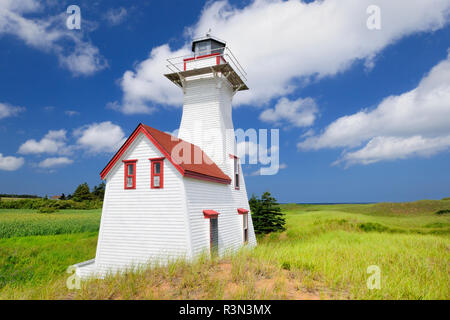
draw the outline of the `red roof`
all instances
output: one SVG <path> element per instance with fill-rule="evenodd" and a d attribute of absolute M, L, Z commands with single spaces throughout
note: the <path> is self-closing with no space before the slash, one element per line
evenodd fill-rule
<path fill-rule="evenodd" d="M 140 133 L 145 134 L 149 139 L 159 150 L 175 167 L 184 177 L 188 177 L 215 182 L 227 184 L 231 183 L 231 179 L 226 174 L 197 146 L 177 138 L 171 135 L 140 123 L 138 126 L 100 174 L 103 180 L 111 168 L 112 168 L 129 146 Z M 184 155 L 186 150 L 190 150 L 190 154 Z"/>

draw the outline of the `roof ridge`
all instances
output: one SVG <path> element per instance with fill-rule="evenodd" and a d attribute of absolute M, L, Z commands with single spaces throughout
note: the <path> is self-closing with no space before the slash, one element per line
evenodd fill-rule
<path fill-rule="evenodd" d="M 140 132 L 143 132 L 150 140 L 167 158 L 184 177 L 188 177 L 227 184 L 231 183 L 231 178 L 223 172 L 221 168 L 208 156 L 201 147 L 177 137 L 169 133 L 157 129 L 141 123 L 138 126 L 133 132 L 108 164 L 102 171 L 100 175 L 103 180 L 109 171 L 115 164 L 129 146 L 134 140 Z M 189 163 L 180 162 L 172 156 L 172 151 L 179 142 L 188 144 L 192 148 L 199 150 L 202 154 L 202 158 L 206 156 L 209 163 L 203 162 L 199 164 L 191 161 Z M 192 160 L 193 153 L 191 152 L 191 160 Z"/>

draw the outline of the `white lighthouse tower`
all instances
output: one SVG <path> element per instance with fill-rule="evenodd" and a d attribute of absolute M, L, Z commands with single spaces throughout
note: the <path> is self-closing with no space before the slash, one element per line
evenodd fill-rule
<path fill-rule="evenodd" d="M 229 166 L 229 155 L 236 156 L 236 146 L 232 116 L 232 98 L 237 91 L 248 90 L 245 80 L 245 72 L 224 41 L 218 39 L 207 34 L 206 37 L 195 39 L 192 44 L 192 56 L 168 59 L 169 69 L 175 72 L 164 75 L 181 88 L 184 94 L 183 99 L 183 112 L 178 137 L 198 146 L 207 153 L 216 164 L 227 174 L 233 176 L 234 168 Z M 244 185 L 243 177 L 240 184 Z"/>

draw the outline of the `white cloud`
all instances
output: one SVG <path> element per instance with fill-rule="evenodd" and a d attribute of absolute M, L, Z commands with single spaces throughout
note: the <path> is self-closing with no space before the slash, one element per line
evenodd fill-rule
<path fill-rule="evenodd" d="M 9 117 L 14 116 L 15 116 L 19 113 L 25 111 L 25 108 L 23 107 L 13 106 L 9 104 L 5 103 L 0 103 L 0 119 Z"/>
<path fill-rule="evenodd" d="M 306 3 L 296 0 L 287 1 L 275 0 L 257 0 L 243 8 L 235 8 L 225 1 L 211 2 L 204 8 L 198 22 L 187 30 L 192 37 L 203 36 L 210 27 L 214 35 L 226 40 L 228 44 L 248 73 L 249 91 L 241 92 L 235 98 L 236 104 L 264 104 L 274 98 L 281 97 L 295 90 L 302 79 L 327 77 L 345 71 L 356 61 L 364 61 L 367 69 L 375 67 L 376 55 L 387 46 L 404 37 L 414 33 L 432 31 L 442 28 L 449 19 L 450 0 L 407 1 L 377 0 L 376 4 L 381 7 L 382 29 L 378 31 L 370 30 L 366 27 L 367 7 L 373 4 L 373 0 L 329 0 Z M 117 107 L 125 113 L 145 113 L 154 110 L 153 103 L 176 105 L 182 103 L 182 92 L 162 75 L 166 72 L 166 58 L 188 54 L 190 43 L 186 43 L 181 49 L 173 50 L 166 44 L 153 48 L 149 57 L 137 65 L 134 71 L 126 71 L 122 77 L 121 86 L 124 94 L 122 103 Z"/>
<path fill-rule="evenodd" d="M 7 156 L 5 157 L 0 152 L 0 170 L 9 171 L 14 171 L 22 167 L 25 161 L 24 158 L 20 157 Z"/>
<path fill-rule="evenodd" d="M 127 10 L 122 7 L 118 7 L 120 8 L 112 8 L 107 11 L 104 16 L 104 17 L 108 22 L 109 24 L 114 26 L 117 25 L 121 24 L 126 18 L 128 14 Z"/>
<path fill-rule="evenodd" d="M 294 126 L 299 127 L 306 127 L 311 126 L 314 122 L 316 118 L 318 111 L 317 106 L 315 102 L 312 98 L 299 99 L 292 101 L 286 98 L 281 98 L 277 103 L 274 108 L 267 109 L 260 114 L 260 120 L 266 122 L 270 122 L 279 124 L 284 121 L 289 123 Z"/>
<path fill-rule="evenodd" d="M 121 86 L 124 93 L 122 104 L 115 102 L 110 103 L 107 107 L 119 110 L 126 114 L 145 113 L 152 113 L 155 109 L 150 102 L 164 104 L 175 105 L 181 103 L 182 99 L 182 95 L 180 89 L 162 75 L 169 72 L 166 67 L 167 61 L 165 60 L 173 55 L 180 56 L 188 55 L 189 51 L 185 48 L 175 52 L 171 51 L 168 45 L 163 45 L 152 50 L 148 59 L 136 65 L 135 71 L 126 71 L 121 80 Z"/>
<path fill-rule="evenodd" d="M 338 159 L 334 164 L 344 163 L 348 166 L 354 164 L 363 164 L 365 165 L 381 161 L 388 160 L 403 159 L 414 156 L 422 156 L 427 157 L 446 150 L 450 148 L 450 135 L 432 138 L 425 138 L 421 136 L 404 137 L 376 137 L 372 139 L 362 148 L 353 152 L 347 152 L 343 154 L 342 158 Z"/>
<path fill-rule="evenodd" d="M 107 66 L 106 62 L 99 52 L 98 48 L 91 45 L 91 44 L 82 42 L 78 42 L 73 52 L 66 56 L 59 56 L 60 63 L 69 70 L 75 75 L 89 75 L 93 74 Z"/>
<path fill-rule="evenodd" d="M 50 130 L 42 139 L 38 141 L 34 139 L 27 140 L 26 142 L 21 145 L 18 151 L 21 154 L 39 154 L 43 153 L 56 154 L 69 154 L 71 151 L 71 147 L 66 145 L 66 130 Z"/>
<path fill-rule="evenodd" d="M 95 123 L 88 125 L 79 128 L 74 131 L 74 136 L 77 137 L 77 144 L 91 153 L 110 152 L 117 151 L 120 146 L 125 142 L 125 138 L 124 133 L 120 126 L 114 124 L 109 121 L 99 123 Z"/>
<path fill-rule="evenodd" d="M 15 36 L 23 41 L 29 46 L 43 51 L 52 53 L 56 55 L 61 65 L 69 70 L 75 75 L 90 75 L 107 67 L 106 61 L 100 54 L 97 47 L 93 46 L 90 42 L 83 41 L 83 27 L 81 32 L 75 32 L 66 28 L 65 23 L 67 16 L 65 13 L 55 16 L 46 17 L 42 19 L 25 17 L 26 14 L 35 14 L 39 13 L 44 9 L 44 5 L 39 0 L 7 0 L 0 2 L 0 35 L 7 34 Z M 83 26 L 89 25 L 88 21 L 83 20 Z"/>
<path fill-rule="evenodd" d="M 263 175 L 261 169 L 261 168 L 258 169 L 249 173 L 248 176 L 258 176 Z M 287 168 L 287 164 L 283 163 L 279 165 L 278 168 L 277 172 L 279 172 L 279 171 Z"/>
<path fill-rule="evenodd" d="M 449 149 L 450 123 L 450 53 L 448 58 L 438 64 L 423 78 L 415 89 L 400 95 L 387 97 L 373 110 L 364 109 L 352 115 L 341 117 L 329 125 L 321 134 L 309 137 L 298 144 L 299 148 L 305 150 L 315 150 L 325 148 L 346 148 L 341 158 L 336 163 L 345 162 L 349 164 L 359 163 L 366 164 L 384 160 L 403 159 L 407 157 L 431 155 Z M 368 143 L 358 151 L 347 149 L 359 147 L 366 142 Z"/>
<path fill-rule="evenodd" d="M 81 114 L 77 111 L 72 110 L 69 110 L 65 111 L 65 114 L 69 116 L 75 116 Z"/>
<path fill-rule="evenodd" d="M 38 164 L 38 167 L 43 168 L 52 168 L 67 165 L 72 164 L 74 161 L 66 157 L 54 157 L 52 158 L 48 158 L 42 161 Z"/>

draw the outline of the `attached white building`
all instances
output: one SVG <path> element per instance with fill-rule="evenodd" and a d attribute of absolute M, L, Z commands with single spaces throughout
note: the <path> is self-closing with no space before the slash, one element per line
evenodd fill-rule
<path fill-rule="evenodd" d="M 107 182 L 95 259 L 75 265 L 77 274 L 83 278 L 129 269 L 136 266 L 157 263 L 162 264 L 178 259 L 192 259 L 203 253 L 222 255 L 227 252 L 236 250 L 245 245 L 255 246 L 256 242 L 242 169 L 237 155 L 232 116 L 232 98 L 236 92 L 248 89 L 243 80 L 245 76 L 242 68 L 222 41 L 209 36 L 193 41 L 192 49 L 194 54 L 190 57 L 169 59 L 169 67 L 173 72 L 164 76 L 182 88 L 184 95 L 183 113 L 178 138 L 143 124 L 138 126 L 101 173 L 101 178 Z"/>

